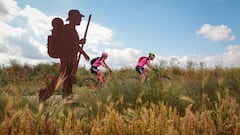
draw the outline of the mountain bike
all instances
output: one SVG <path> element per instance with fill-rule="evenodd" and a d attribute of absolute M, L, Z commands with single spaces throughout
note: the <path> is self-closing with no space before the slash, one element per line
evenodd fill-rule
<path fill-rule="evenodd" d="M 161 71 L 157 70 L 153 72 L 151 73 L 153 74 L 147 74 L 146 77 L 144 84 L 146 84 L 150 82 L 160 82 L 158 83 L 163 84 L 170 81 L 171 79 L 171 77 L 165 74 L 161 73 Z M 141 83 L 141 79 L 139 75 L 136 75 L 128 77 L 122 80 L 124 80 L 124 83 L 133 83 L 137 84 Z"/>
<path fill-rule="evenodd" d="M 103 87 L 103 85 L 110 79 L 108 78 L 112 75 L 109 73 L 105 72 L 103 75 L 103 82 L 100 82 L 100 80 L 96 78 L 96 76 L 95 75 L 90 77 L 84 78 L 80 81 L 80 87 L 88 87 L 90 89 L 94 89 L 98 88 Z"/>

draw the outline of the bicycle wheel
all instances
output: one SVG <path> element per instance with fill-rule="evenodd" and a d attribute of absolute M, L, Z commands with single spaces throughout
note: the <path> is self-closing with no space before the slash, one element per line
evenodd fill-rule
<path fill-rule="evenodd" d="M 94 78 L 86 78 L 82 80 L 80 84 L 81 88 L 82 87 L 94 88 L 97 87 L 97 83 Z"/>
<path fill-rule="evenodd" d="M 110 82 L 114 82 L 123 83 L 123 80 L 125 80 L 121 77 L 112 76 L 109 80 Z"/>
<path fill-rule="evenodd" d="M 129 77 L 125 79 L 124 80 L 124 84 L 135 84 L 135 85 L 140 83 L 140 78 L 138 77 L 133 76 Z"/>
<path fill-rule="evenodd" d="M 160 83 L 161 84 L 166 88 L 168 88 L 172 85 L 171 80 L 171 78 L 169 76 L 165 75 L 159 75 L 158 78 L 158 80 Z"/>
<path fill-rule="evenodd" d="M 167 80 L 171 80 L 171 77 L 170 77 L 166 75 L 160 75 L 160 77 Z"/>

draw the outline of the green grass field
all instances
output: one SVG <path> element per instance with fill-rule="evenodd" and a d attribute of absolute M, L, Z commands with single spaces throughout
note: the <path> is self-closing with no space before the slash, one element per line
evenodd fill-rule
<path fill-rule="evenodd" d="M 202 68 L 189 68 L 169 67 L 161 68 L 160 72 L 171 77 L 171 80 L 164 80 L 160 83 L 156 77 L 156 73 L 150 71 L 148 75 L 148 81 L 142 85 L 137 81 L 127 80 L 129 78 L 138 76 L 134 69 L 128 68 L 113 71 L 113 75 L 108 80 L 102 87 L 89 88 L 81 85 L 81 80 L 92 76 L 88 69 L 82 68 L 78 69 L 76 82 L 73 91 L 73 98 L 61 100 L 61 87 L 55 91 L 54 95 L 44 103 L 39 103 L 37 95 L 38 90 L 45 87 L 50 82 L 52 77 L 58 74 L 59 64 L 42 64 L 32 67 L 25 65 L 19 65 L 13 63 L 11 67 L 0 67 L 0 134 L 3 135 L 18 134 L 31 135 L 35 134 L 46 135 L 68 135 L 72 134 L 81 135 L 150 135 L 230 135 L 236 135 L 240 134 L 240 109 L 239 105 L 240 99 L 240 68 L 229 68 L 215 67 L 214 69 Z"/>

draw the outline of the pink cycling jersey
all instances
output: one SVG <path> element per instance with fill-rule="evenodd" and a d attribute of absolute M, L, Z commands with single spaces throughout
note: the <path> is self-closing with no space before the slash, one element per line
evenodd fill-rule
<path fill-rule="evenodd" d="M 94 62 L 93 66 L 95 67 L 99 67 L 101 64 L 101 62 L 105 63 L 104 59 L 105 60 L 106 59 L 99 57 L 101 58 L 99 58 Z"/>
<path fill-rule="evenodd" d="M 147 63 L 148 59 L 149 61 L 148 57 L 143 57 L 141 60 L 141 57 L 137 64 L 137 66 L 144 67 Z"/>

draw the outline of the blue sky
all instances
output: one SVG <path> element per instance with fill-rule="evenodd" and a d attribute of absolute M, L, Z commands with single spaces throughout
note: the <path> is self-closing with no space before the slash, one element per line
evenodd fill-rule
<path fill-rule="evenodd" d="M 240 57 L 239 53 L 240 49 L 240 42 L 239 38 L 240 34 L 240 15 L 238 11 L 240 8 L 240 1 L 236 0 L 183 0 L 179 1 L 175 0 L 9 0 L 9 3 L 0 0 L 0 17 L 4 16 L 0 21 L 15 33 L 20 30 L 19 37 L 11 36 L 11 33 L 1 36 L 7 38 L 0 38 L 0 57 L 8 56 L 9 59 L 17 59 L 18 61 L 27 63 L 52 62 L 53 60 L 48 57 L 44 49 L 45 39 L 51 27 L 50 22 L 54 16 L 67 17 L 67 12 L 71 9 L 79 9 L 85 16 L 84 21 L 79 28 L 79 34 L 83 33 L 88 15 L 92 13 L 92 18 L 87 39 L 86 50 L 91 57 L 95 57 L 103 51 L 107 51 L 110 55 L 108 61 L 111 66 L 117 68 L 127 66 L 134 66 L 138 57 L 142 55 L 146 55 L 150 52 L 154 52 L 158 57 L 153 61 L 156 63 L 160 60 L 164 60 L 168 61 L 175 56 L 183 66 L 188 61 L 201 62 L 205 62 L 207 66 L 213 66 L 217 64 L 225 66 L 240 66 Z M 19 45 L 14 46 L 15 52 L 19 51 L 18 57 L 11 57 L 13 52 L 9 51 L 12 46 L 5 44 L 17 40 Z M 21 48 L 25 47 L 30 45 L 31 52 L 36 51 L 35 55 Z M 86 64 L 90 63 L 82 60 L 82 64 Z M 0 30 L 1 34 L 5 31 Z M 28 39 L 32 39 L 31 43 Z M 5 58 L 5 62 L 9 61 Z"/>

